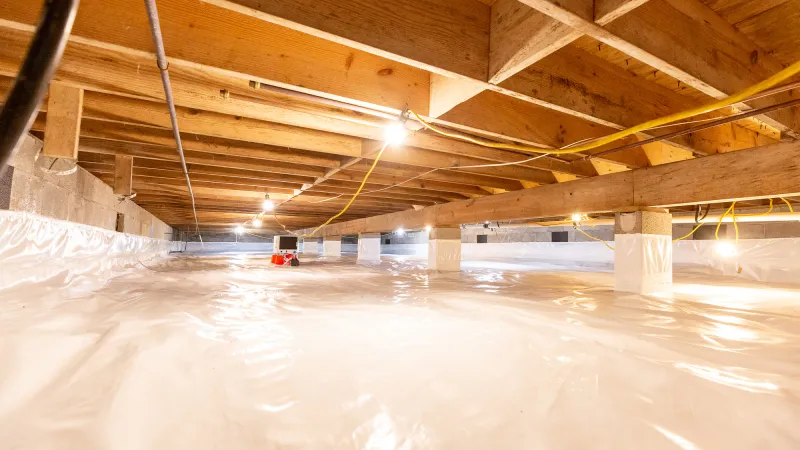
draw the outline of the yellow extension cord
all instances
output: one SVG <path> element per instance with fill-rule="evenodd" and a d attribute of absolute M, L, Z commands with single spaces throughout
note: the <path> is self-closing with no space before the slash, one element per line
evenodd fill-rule
<path fill-rule="evenodd" d="M 601 242 L 612 251 L 615 251 L 615 248 L 610 245 L 604 240 L 591 235 L 582 230 L 577 224 L 574 224 L 574 228 L 585 236 L 595 241 L 597 241 Z"/>
<path fill-rule="evenodd" d="M 730 213 L 732 217 L 732 221 L 734 225 L 735 233 L 735 242 L 738 243 L 739 239 L 739 233 L 738 224 L 736 220 L 735 208 L 736 202 L 733 202 L 726 212 L 722 215 L 718 221 L 715 233 L 716 240 L 719 240 L 719 230 L 724 219 Z M 771 197 L 770 200 L 769 208 L 766 212 L 751 214 L 740 214 L 739 217 L 753 217 L 764 216 L 772 213 L 774 206 L 774 201 Z M 694 234 L 706 222 L 701 222 L 687 234 L 672 241 L 675 242 L 686 239 Z M 591 239 L 598 241 L 604 242 L 605 245 L 612 250 L 615 250 L 603 240 L 590 235 L 575 225 L 574 227 L 580 232 Z M 782 197 L 778 197 L 787 205 L 790 212 L 794 213 L 793 207 L 789 201 Z"/>
<path fill-rule="evenodd" d="M 338 213 L 330 218 L 324 223 L 308 234 L 297 234 L 287 229 L 279 220 L 276 213 L 273 211 L 273 216 L 277 223 L 287 232 L 298 237 L 313 237 L 315 233 L 328 224 L 345 213 L 356 199 L 363 189 L 369 177 L 377 165 L 388 144 L 385 144 L 378 153 L 372 165 L 366 174 L 357 190 L 342 210 Z"/>
<path fill-rule="evenodd" d="M 418 114 L 411 110 L 407 111 L 426 128 L 434 132 L 444 136 L 469 142 L 489 148 L 507 149 L 534 153 L 551 154 L 560 154 L 577 153 L 596 148 L 637 133 L 687 118 L 703 114 L 739 103 L 800 73 L 800 60 L 764 80 L 738 92 L 724 99 L 702 106 L 648 121 L 633 127 L 612 134 L 585 144 L 569 148 L 553 149 L 544 149 L 523 145 L 492 142 L 442 130 L 421 118 Z M 361 192 L 367 180 L 376 166 L 388 144 L 381 149 L 358 189 L 343 209 L 309 234 L 299 235 L 289 230 L 279 221 L 274 211 L 273 216 L 278 224 L 286 231 L 299 237 L 311 237 L 322 228 L 346 212 Z M 609 248 L 614 249 L 603 241 L 588 234 L 576 227 L 582 233 L 588 237 L 605 243 Z M 734 218 L 734 225 L 737 230 L 737 242 L 738 240 L 738 228 Z M 688 236 L 692 234 L 699 228 L 699 224 Z M 790 203 L 784 199 L 792 212 Z M 733 209 L 734 203 L 729 210 Z"/>
<path fill-rule="evenodd" d="M 545 149 L 524 145 L 492 142 L 442 130 L 423 119 L 413 111 L 409 111 L 424 127 L 444 136 L 469 142 L 486 147 L 537 153 L 558 154 L 577 153 L 582 152 L 602 146 L 631 135 L 656 127 L 690 117 L 703 114 L 733 105 L 774 86 L 800 73 L 800 61 L 798 61 L 766 79 L 724 99 L 702 106 L 648 121 L 633 127 L 620 131 L 585 144 L 567 149 Z"/>

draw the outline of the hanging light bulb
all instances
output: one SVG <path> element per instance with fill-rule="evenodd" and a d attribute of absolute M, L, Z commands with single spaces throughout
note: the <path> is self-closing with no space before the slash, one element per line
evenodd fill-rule
<path fill-rule="evenodd" d="M 251 222 L 252 226 L 255 228 L 260 228 L 262 224 L 262 220 L 259 218 L 254 218 Z"/>
<path fill-rule="evenodd" d="M 263 203 L 263 208 L 262 208 L 264 212 L 270 212 L 274 210 L 275 205 L 273 201 L 269 199 L 268 195 Z"/>
<path fill-rule="evenodd" d="M 406 137 L 408 133 L 405 127 L 402 123 L 398 122 L 393 122 L 384 127 L 384 140 L 387 145 L 393 146 L 397 146 L 402 144 Z"/>
<path fill-rule="evenodd" d="M 236 225 L 235 232 L 237 234 L 242 234 L 244 231 L 244 227 L 242 225 L 238 225 L 237 227 Z"/>
<path fill-rule="evenodd" d="M 400 227 L 395 230 L 395 234 L 400 235 L 398 236 L 403 236 L 405 234 L 405 230 L 401 227 Z"/>
<path fill-rule="evenodd" d="M 425 227 L 425 231 L 428 232 L 430 232 L 432 230 L 432 226 L 428 225 Z"/>
<path fill-rule="evenodd" d="M 579 224 L 583 219 L 583 215 L 579 213 L 575 213 L 571 216 L 573 224 L 574 223 L 578 223 Z"/>

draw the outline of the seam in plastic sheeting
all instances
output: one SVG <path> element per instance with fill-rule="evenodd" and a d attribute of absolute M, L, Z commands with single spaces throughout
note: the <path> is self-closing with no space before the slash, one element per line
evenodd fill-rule
<path fill-rule="evenodd" d="M 171 249 L 171 241 L 120 233 L 86 225 L 48 218 L 24 212 L 0 211 L 0 292 L 15 290 L 37 283 L 50 282 L 54 286 L 61 286 L 56 281 L 60 280 L 64 285 L 81 286 L 91 289 L 101 286 L 118 271 L 158 257 L 165 257 Z"/>

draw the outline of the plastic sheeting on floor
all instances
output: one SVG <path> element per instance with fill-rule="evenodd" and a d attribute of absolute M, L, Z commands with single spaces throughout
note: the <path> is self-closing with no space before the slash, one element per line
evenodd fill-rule
<path fill-rule="evenodd" d="M 185 255 L 126 271 L 92 293 L 74 289 L 67 277 L 52 277 L 21 292 L 0 291 L 0 447 L 11 449 L 302 449 L 353 448 L 376 449 L 800 449 L 800 290 L 678 271 L 672 299 L 613 293 L 613 274 L 558 270 L 549 264 L 469 261 L 461 273 L 430 274 L 419 259 L 387 258 L 379 265 L 358 265 L 352 255 L 336 260 L 304 257 L 302 267 L 272 267 L 264 255 Z"/>

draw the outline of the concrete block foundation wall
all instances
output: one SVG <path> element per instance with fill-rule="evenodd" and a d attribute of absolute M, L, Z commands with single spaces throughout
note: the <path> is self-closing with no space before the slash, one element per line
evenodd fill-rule
<path fill-rule="evenodd" d="M 116 230 L 117 214 L 124 213 L 124 229 L 125 233 L 167 240 L 171 240 L 172 228 L 148 212 L 129 200 L 121 201 L 113 194 L 112 188 L 80 167 L 74 173 L 62 176 L 46 173 L 35 166 L 35 159 L 43 144 L 38 138 L 28 135 L 17 150 L 7 171 L 0 185 L 0 201 L 0 208 L 31 213 L 47 217 L 88 225 L 109 230 Z"/>

